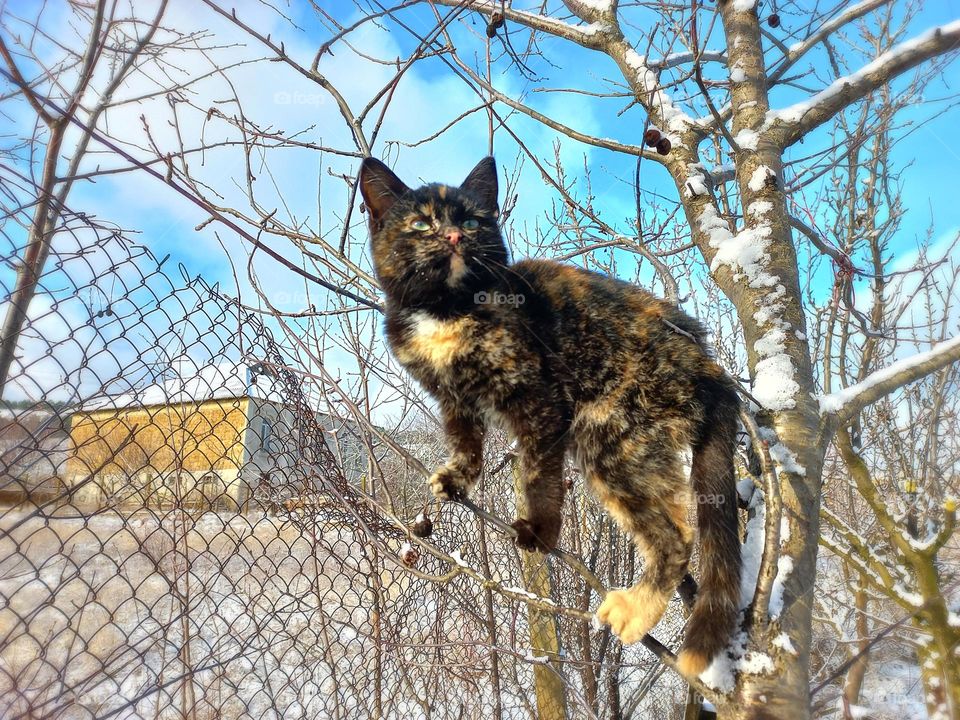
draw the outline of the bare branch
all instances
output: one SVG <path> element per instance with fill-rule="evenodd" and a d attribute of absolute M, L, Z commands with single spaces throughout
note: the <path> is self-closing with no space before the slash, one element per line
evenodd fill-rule
<path fill-rule="evenodd" d="M 813 228 L 795 216 L 790 216 L 789 221 L 791 226 L 805 235 L 820 252 L 830 257 L 840 266 L 842 266 L 849 261 L 840 250 L 827 244 Z"/>
<path fill-rule="evenodd" d="M 643 146 L 624 144 L 608 138 L 599 138 L 583 133 L 561 123 L 519 101 L 513 99 L 500 92 L 473 71 L 464 62 L 457 60 L 457 64 L 474 82 L 480 86 L 495 99 L 513 109 L 524 114 L 553 129 L 571 138 L 586 144 L 635 156 L 642 156 L 651 161 L 662 163 L 663 157 Z"/>
<path fill-rule="evenodd" d="M 804 55 L 817 45 L 822 42 L 838 29 L 851 22 L 862 17 L 875 9 L 884 5 L 889 4 L 890 0 L 865 0 L 846 9 L 840 14 L 823 24 L 810 36 L 789 48 L 785 57 L 780 63 L 770 74 L 767 82 L 774 84 Z"/>
<path fill-rule="evenodd" d="M 27 88 L 29 84 L 22 74 L 13 57 L 2 38 L 0 36 L 0 56 L 6 62 L 12 76 L 14 85 L 20 88 Z M 49 125 L 53 123 L 54 119 L 36 99 L 32 93 L 22 89 L 24 96 L 37 114 L 45 123 Z"/>
<path fill-rule="evenodd" d="M 813 129 L 824 123 L 847 107 L 901 74 L 926 61 L 957 49 L 960 38 L 960 21 L 955 21 L 930 30 L 889 50 L 873 61 L 852 74 L 839 78 L 812 98 L 782 109 L 768 111 L 765 124 L 780 140 L 785 147 L 791 145 Z"/>

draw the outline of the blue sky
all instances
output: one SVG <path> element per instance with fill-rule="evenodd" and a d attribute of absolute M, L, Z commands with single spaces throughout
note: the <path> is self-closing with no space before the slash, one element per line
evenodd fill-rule
<path fill-rule="evenodd" d="M 250 247 L 216 224 L 194 231 L 207 216 L 152 178 L 124 173 L 77 186 L 70 205 L 131 230 L 159 257 L 171 253 L 171 265 L 182 262 L 188 272 L 232 287 L 230 257 L 242 271 Z M 474 103 L 476 96 L 437 58 L 417 63 L 400 84 L 373 153 L 388 158 L 410 184 L 424 179 L 458 183 L 486 151 L 486 115 L 478 112 L 433 142 L 418 147 L 388 146 L 387 141 L 413 142 L 433 133 Z M 282 63 L 262 62 L 229 70 L 232 87 L 216 74 L 196 86 L 192 99 L 198 109 L 178 108 L 181 132 L 189 144 L 231 135 L 227 123 L 203 117 L 205 108 L 216 107 L 228 115 L 236 110 L 229 97 L 236 90 L 247 117 L 266 127 L 303 132 L 302 139 L 347 148 L 350 141 L 334 103 L 320 88 Z M 626 101 L 540 92 L 544 88 L 606 89 L 619 73 L 608 58 L 549 37 L 539 43 L 548 61 L 530 61 L 535 79 L 526 78 L 502 61 L 494 67 L 494 85 L 512 97 L 524 97 L 536 108 L 585 133 L 639 144 L 645 113 Z M 954 131 L 960 112 L 953 110 L 931 121 L 894 149 L 894 162 L 903 172 L 902 198 L 909 211 L 893 244 L 894 255 L 908 257 L 930 228 L 934 237 L 950 237 L 960 226 L 960 205 L 954 197 L 960 150 Z M 255 166 L 257 200 L 265 210 L 274 208 L 335 243 L 339 235 L 347 185 L 329 173 L 352 173 L 358 162 L 299 148 L 271 152 L 268 167 Z M 595 206 L 612 226 L 631 232 L 633 159 L 577 143 L 527 118 L 512 116 L 509 124 L 542 160 L 551 160 L 556 141 L 572 182 L 582 193 L 584 162 L 590 170 Z M 184 80 L 236 61 L 264 57 L 264 48 L 198 3 L 173 1 L 167 23 L 184 31 L 210 29 L 212 43 L 231 46 L 211 52 L 209 58 L 186 56 L 173 76 Z M 318 46 L 327 36 L 308 3 L 293 3 L 290 23 L 257 3 L 247 0 L 237 3 L 239 17 L 284 44 L 291 56 L 308 67 Z M 342 44 L 321 60 L 320 68 L 343 92 L 354 107 L 361 106 L 390 76 L 394 69 L 359 60 Z M 234 149 L 214 150 L 190 160 L 194 172 L 229 203 L 248 211 L 242 153 Z M 144 143 L 143 114 L 160 148 L 175 148 L 170 103 L 161 99 L 109 113 L 109 132 L 126 140 Z M 514 241 L 537 225 L 548 232 L 543 213 L 555 199 L 534 167 L 526 162 L 515 189 L 520 201 L 513 219 Z M 261 257 L 254 263 L 266 292 L 285 310 L 303 309 L 308 290 L 316 303 L 315 291 L 290 272 Z M 408 53 L 416 40 L 393 23 L 367 27 L 352 37 L 356 46 L 389 57 Z M 666 173 L 653 163 L 644 163 L 641 183 L 647 208 L 659 200 L 665 212 L 676 206 L 676 192 Z M 911 22 L 909 36 L 960 17 L 960 1 L 927 3 Z M 467 24 L 451 30 L 465 62 L 481 57 L 483 26 L 478 13 L 467 13 Z M 832 79 L 823 53 L 811 55 L 796 68 L 807 74 L 800 81 L 815 92 Z M 806 16 L 781 10 L 783 25 L 775 33 L 788 44 L 805 29 Z M 497 134 L 496 151 L 502 174 L 514 166 L 518 148 L 502 130 Z M 403 13 L 403 20 L 424 33 L 435 25 L 430 8 L 417 7 Z M 945 97 L 956 91 L 957 63 L 951 64 L 927 95 Z M 63 9 L 53 5 L 43 19 L 53 36 L 70 38 Z M 345 24 L 358 17 L 351 3 L 338 1 L 320 4 Z M 350 257 L 366 268 L 365 228 L 357 224 Z M 773 93 L 774 108 L 803 99 L 802 90 L 780 88 Z M 819 131 L 790 152 L 803 156 L 825 143 L 826 131 Z M 26 107 L 10 108 L 7 117 L 22 132 L 30 116 Z M 935 107 L 927 103 L 901 116 L 918 122 L 935 113 Z M 632 275 L 633 255 L 617 253 L 621 273 Z M 150 85 L 140 77 L 120 92 L 137 95 Z M 30 2 L 12 5 L 17 14 L 30 15 L 36 10 Z M 294 259 L 299 253 L 274 237 L 270 242 Z M 707 47 L 721 49 L 724 39 L 716 30 Z M 522 47 L 526 34 L 512 28 L 512 42 Z M 108 167 L 116 160 L 100 154 L 90 160 Z M 149 3 L 136 3 L 138 14 L 149 15 Z M 640 32 L 627 29 L 628 36 L 643 41 Z M 827 273 L 819 280 L 826 290 L 831 280 Z M 652 274 L 644 267 L 640 279 L 648 281 Z M 763 19 L 771 12 L 761 4 Z"/>
<path fill-rule="evenodd" d="M 398 170 L 410 183 L 419 180 L 458 181 L 485 151 L 486 121 L 481 113 L 453 129 L 440 142 L 387 154 L 384 140 L 414 140 L 431 133 L 468 106 L 473 97 L 441 61 L 419 62 L 401 85 L 388 118 L 399 128 L 392 136 L 385 131 L 373 152 L 395 159 Z M 623 99 L 592 100 L 583 96 L 566 96 L 531 92 L 536 88 L 569 86 L 587 88 L 607 85 L 596 79 L 618 77 L 610 60 L 561 40 L 547 39 L 541 45 L 550 60 L 561 67 L 533 61 L 536 80 L 525 79 L 502 62 L 494 83 L 514 97 L 524 95 L 536 107 L 587 133 L 635 143 L 646 115 L 636 106 L 617 116 L 626 103 Z M 952 111 L 930 121 L 894 150 L 894 163 L 904 170 L 903 199 L 909 211 L 896 241 L 897 250 L 910 251 L 933 223 L 934 235 L 950 233 L 960 225 L 960 205 L 954 201 L 953 181 L 960 158 L 960 144 L 955 141 L 956 112 Z M 572 175 L 581 168 L 584 154 L 594 175 L 593 182 L 599 205 L 617 225 L 629 217 L 632 207 L 629 184 L 634 160 L 574 142 L 525 118 L 513 118 L 510 124 L 548 160 L 552 142 L 559 140 Z M 327 36 L 306 4 L 292 7 L 299 31 L 276 19 L 271 29 L 298 50 L 297 59 L 308 65 L 316 44 Z M 307 177 L 281 186 L 287 203 L 310 209 L 315 204 L 316 178 L 322 162 L 315 153 L 294 151 L 295 163 Z M 518 217 L 533 222 L 541 213 L 546 199 L 538 173 L 528 166 L 521 179 Z M 911 23 L 911 34 L 960 17 L 957 2 L 926 3 Z M 310 134 L 319 141 L 343 136 L 342 125 L 328 99 L 321 97 L 322 111 L 300 122 L 317 124 Z M 318 89 L 281 66 L 269 64 L 252 74 L 280 84 L 276 86 L 315 97 Z M 169 224 L 165 217 L 156 229 L 146 222 L 143 230 L 159 248 L 177 253 L 183 248 L 184 223 Z M 346 83 L 348 97 L 353 79 L 362 79 L 371 69 L 358 62 L 352 72 L 337 64 L 350 52 L 342 47 L 335 58 L 325 58 L 320 68 Z M 645 192 L 675 199 L 675 191 L 665 172 L 649 163 L 641 176 Z M 208 243 L 191 245 L 190 266 L 206 273 L 216 272 L 216 260 Z M 433 15 L 424 7 L 404 13 L 403 20 L 423 33 L 433 27 Z M 501 131 L 495 146 L 502 165 L 510 163 L 517 153 L 512 140 Z M 482 46 L 463 29 L 453 31 L 467 61 Z M 387 25 L 399 53 L 409 51 L 415 41 L 399 27 Z M 773 92 L 774 107 L 802 100 L 802 92 L 784 87 Z M 803 156 L 826 140 L 826 128 L 790 151 Z M 329 208 L 342 202 L 345 188 L 327 185 L 320 190 Z M 350 4 L 329 2 L 324 5 L 344 23 L 356 19 L 356 12 L 342 12 Z M 781 33 L 786 41 L 792 29 L 801 30 L 803 17 L 784 15 Z M 929 104 L 903 116 L 917 121 L 935 114 L 935 107 Z M 814 72 L 826 77 L 826 58 L 813 54 L 810 58 Z M 954 90 L 945 83 L 936 83 L 927 96 L 949 96 Z M 267 108 L 262 114 L 264 122 L 283 123 L 285 118 Z M 474 13 L 468 19 L 472 32 L 483 32 L 479 16 Z M 371 47 L 383 40 L 381 32 L 368 35 Z M 709 46 L 722 48 L 722 38 L 716 32 Z M 520 42 L 524 34 L 514 29 L 514 42 Z M 255 42 L 244 39 L 255 55 Z M 403 121 L 412 111 L 416 119 Z M 365 98 L 359 87 L 355 98 Z M 893 85 L 903 87 L 906 77 Z M 823 84 L 810 81 L 815 90 Z M 142 219 L 152 214 L 137 212 Z"/>
<path fill-rule="evenodd" d="M 588 133 L 636 144 L 645 116 L 636 106 L 617 116 L 626 103 L 623 99 L 593 100 L 582 95 L 566 96 L 530 92 L 536 88 L 567 86 L 585 88 L 608 86 L 597 78 L 617 78 L 617 71 L 610 60 L 561 40 L 547 39 L 541 43 L 548 57 L 561 68 L 534 61 L 537 80 L 527 80 L 513 69 L 494 75 L 497 86 L 516 97 L 522 94 L 535 106 Z M 171 252 L 199 273 L 226 276 L 211 233 L 194 233 L 191 227 L 203 217 L 152 180 L 143 187 L 122 176 L 77 188 L 74 203 L 96 207 L 103 216 L 142 232 L 159 256 Z M 960 159 L 960 144 L 955 141 L 956 112 L 949 112 L 921 128 L 912 140 L 895 148 L 895 163 L 904 169 L 903 197 L 910 212 L 898 242 L 911 249 L 933 220 L 936 231 L 947 232 L 960 225 L 960 205 L 953 200 L 953 179 Z M 400 88 L 388 118 L 402 129 L 392 137 L 384 131 L 373 153 L 385 155 L 385 139 L 413 140 L 434 131 L 465 108 L 472 97 L 439 60 L 418 63 Z M 633 208 L 628 185 L 634 161 L 606 151 L 583 146 L 522 117 L 510 124 L 548 158 L 551 142 L 559 139 L 572 174 L 581 168 L 584 154 L 593 172 L 598 205 L 621 222 Z M 457 182 L 486 150 L 486 119 L 480 113 L 449 132 L 443 141 L 390 154 L 404 178 Z M 241 76 L 262 84 L 261 96 L 273 87 L 280 93 L 303 93 L 323 103 L 306 107 L 320 112 L 296 112 L 291 123 L 285 116 L 289 107 L 244 108 L 260 121 L 287 128 L 314 126 L 307 135 L 312 140 L 344 143 L 343 126 L 330 102 L 317 88 L 282 65 L 263 63 Z M 241 18 L 255 12 L 267 22 L 274 38 L 282 37 L 295 57 L 308 66 L 315 47 L 327 34 L 306 2 L 290 8 L 298 29 L 249 3 L 239 3 Z M 336 163 L 308 151 L 285 152 L 299 171 L 294 178 L 277 173 L 285 201 L 307 216 L 315 209 L 320 165 L 349 169 L 353 163 Z M 216 38 L 244 43 L 251 58 L 263 53 L 255 41 L 232 30 L 206 9 L 179 15 L 192 21 L 195 28 L 216 27 Z M 522 179 L 519 215 L 531 221 L 541 213 L 542 181 L 529 167 Z M 960 17 L 957 1 L 927 3 L 911 24 L 914 32 Z M 320 67 L 323 72 L 332 64 L 349 97 L 351 84 L 371 71 L 368 64 L 355 63 L 354 78 L 340 64 L 349 51 L 342 47 L 334 58 L 327 57 Z M 642 187 L 647 192 L 675 199 L 675 191 L 666 175 L 651 162 L 642 173 Z M 219 192 L 235 184 L 243 169 L 236 151 L 217 169 Z M 424 33 L 434 25 L 429 9 L 419 8 L 404 13 L 403 20 Z M 482 51 L 481 44 L 460 29 L 454 33 L 466 59 Z M 501 131 L 497 141 L 497 153 L 502 165 L 516 157 L 514 143 Z M 342 21 L 348 22 L 358 17 L 349 2 L 321 3 Z M 327 207 L 342 203 L 345 189 L 330 183 L 320 191 Z M 400 53 L 409 50 L 415 42 L 407 33 L 393 25 L 389 34 Z M 802 98 L 798 90 L 774 90 L 774 106 L 785 105 Z M 804 155 L 824 139 L 822 132 L 792 150 Z M 147 117 L 159 125 L 166 120 L 161 106 L 146 106 Z M 792 26 L 799 29 L 800 18 L 783 15 L 782 35 L 787 38 Z M 478 14 L 467 15 L 472 31 L 483 32 Z M 411 104 L 417 105 L 416 120 L 403 122 Z M 932 107 L 919 107 L 914 115 L 918 119 L 932 114 Z M 813 56 L 815 72 L 825 71 L 824 58 Z M 722 39 L 716 31 L 709 46 L 722 48 Z M 523 33 L 513 30 L 514 42 L 519 42 Z M 223 88 L 211 86 L 210 97 Z M 941 96 L 952 91 L 943 83 Z M 102 212 L 106 199 L 110 212 Z"/>

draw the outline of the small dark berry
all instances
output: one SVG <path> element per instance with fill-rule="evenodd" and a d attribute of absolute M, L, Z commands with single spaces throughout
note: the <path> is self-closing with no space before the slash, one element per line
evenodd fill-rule
<path fill-rule="evenodd" d="M 427 538 L 431 536 L 433 532 L 433 524 L 430 518 L 424 515 L 420 515 L 410 527 L 412 534 L 421 538 Z"/>
<path fill-rule="evenodd" d="M 665 156 L 668 155 L 671 150 L 672 146 L 670 140 L 664 136 L 656 145 L 656 149 L 659 155 Z"/>
<path fill-rule="evenodd" d="M 660 132 L 657 128 L 649 128 L 644 135 L 644 141 L 647 146 L 654 147 L 661 140 L 662 136 Z"/>
<path fill-rule="evenodd" d="M 415 566 L 420 556 L 419 552 L 406 542 L 401 548 L 399 553 L 401 560 L 405 566 L 410 567 Z"/>
<path fill-rule="evenodd" d="M 780 19 L 778 14 L 774 13 L 774 14 L 770 15 L 768 19 L 768 25 L 772 28 L 776 28 L 780 26 Z"/>
<path fill-rule="evenodd" d="M 504 16 L 500 13 L 494 13 L 491 17 L 490 21 L 486 28 L 486 34 L 488 38 L 492 38 L 496 36 L 497 32 L 504 24 Z"/>

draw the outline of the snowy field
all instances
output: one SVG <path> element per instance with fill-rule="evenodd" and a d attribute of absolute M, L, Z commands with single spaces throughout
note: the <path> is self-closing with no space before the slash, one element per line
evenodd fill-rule
<path fill-rule="evenodd" d="M 473 586 L 426 589 L 381 559 L 377 575 L 370 573 L 369 548 L 342 523 L 314 529 L 269 516 L 179 512 L 101 513 L 87 518 L 43 517 L 26 510 L 4 510 L 0 528 L 0 718 L 281 718 L 440 717 L 485 718 L 493 704 L 479 626 L 454 609 L 477 589 Z M 925 718 L 916 663 L 882 646 L 871 661 L 863 689 L 861 716 L 882 720 Z M 530 663 L 517 662 L 512 679 L 502 686 L 505 717 L 529 717 Z M 445 708 L 434 695 L 462 679 L 471 692 L 454 692 L 455 704 Z M 640 678 L 627 671 L 621 678 L 623 696 L 628 698 Z M 384 619 L 377 644 L 375 589 L 378 585 Z M 661 680 L 678 701 L 684 692 L 669 675 Z M 820 706 L 820 718 L 840 718 L 835 703 Z M 508 654 L 528 652 L 518 636 Z M 636 710 L 642 715 L 654 698 L 649 697 Z M 450 642 L 440 657 L 437 638 Z M 524 635 L 522 616 L 513 632 Z M 440 618 L 436 607 L 449 606 Z"/>
<path fill-rule="evenodd" d="M 922 687 L 919 668 L 916 662 L 893 657 L 888 653 L 882 653 L 869 665 L 861 694 L 860 717 L 882 720 L 921 720 L 928 717 L 922 696 Z"/>
<path fill-rule="evenodd" d="M 333 717 L 331 709 L 363 708 L 369 694 L 362 685 L 369 654 L 369 574 L 357 541 L 346 528 L 317 533 L 317 540 L 278 519 L 265 517 L 141 513 L 126 517 L 110 513 L 82 519 L 32 517 L 23 511 L 3 514 L 0 528 L 0 717 L 153 717 L 223 717 Z"/>

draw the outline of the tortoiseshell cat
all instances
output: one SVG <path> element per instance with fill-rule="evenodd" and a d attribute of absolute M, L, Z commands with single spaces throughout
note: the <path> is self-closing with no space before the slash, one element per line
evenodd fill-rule
<path fill-rule="evenodd" d="M 572 450 L 592 491 L 647 556 L 644 578 L 632 588 L 609 592 L 597 613 L 626 644 L 637 641 L 656 624 L 685 573 L 694 537 L 686 515 L 693 499 L 681 466 L 680 451 L 693 448 L 691 484 L 698 502 L 702 577 L 679 661 L 683 673 L 698 674 L 728 642 L 737 614 L 741 565 L 733 461 L 739 402 L 732 380 L 709 356 L 700 324 L 676 308 L 633 285 L 550 260 L 527 260 L 511 264 L 498 225 L 496 166 L 492 158 L 483 159 L 458 188 L 435 183 L 411 190 L 380 161 L 368 157 L 361 167 L 360 186 L 368 214 L 375 271 L 387 298 L 386 334 L 394 355 L 439 402 L 451 455 L 430 479 L 432 492 L 441 499 L 467 495 L 480 474 L 485 423 L 500 422 L 517 440 L 528 515 L 513 522 L 520 548 L 550 550 L 558 541 L 565 488 L 561 475 L 565 453 Z"/>

